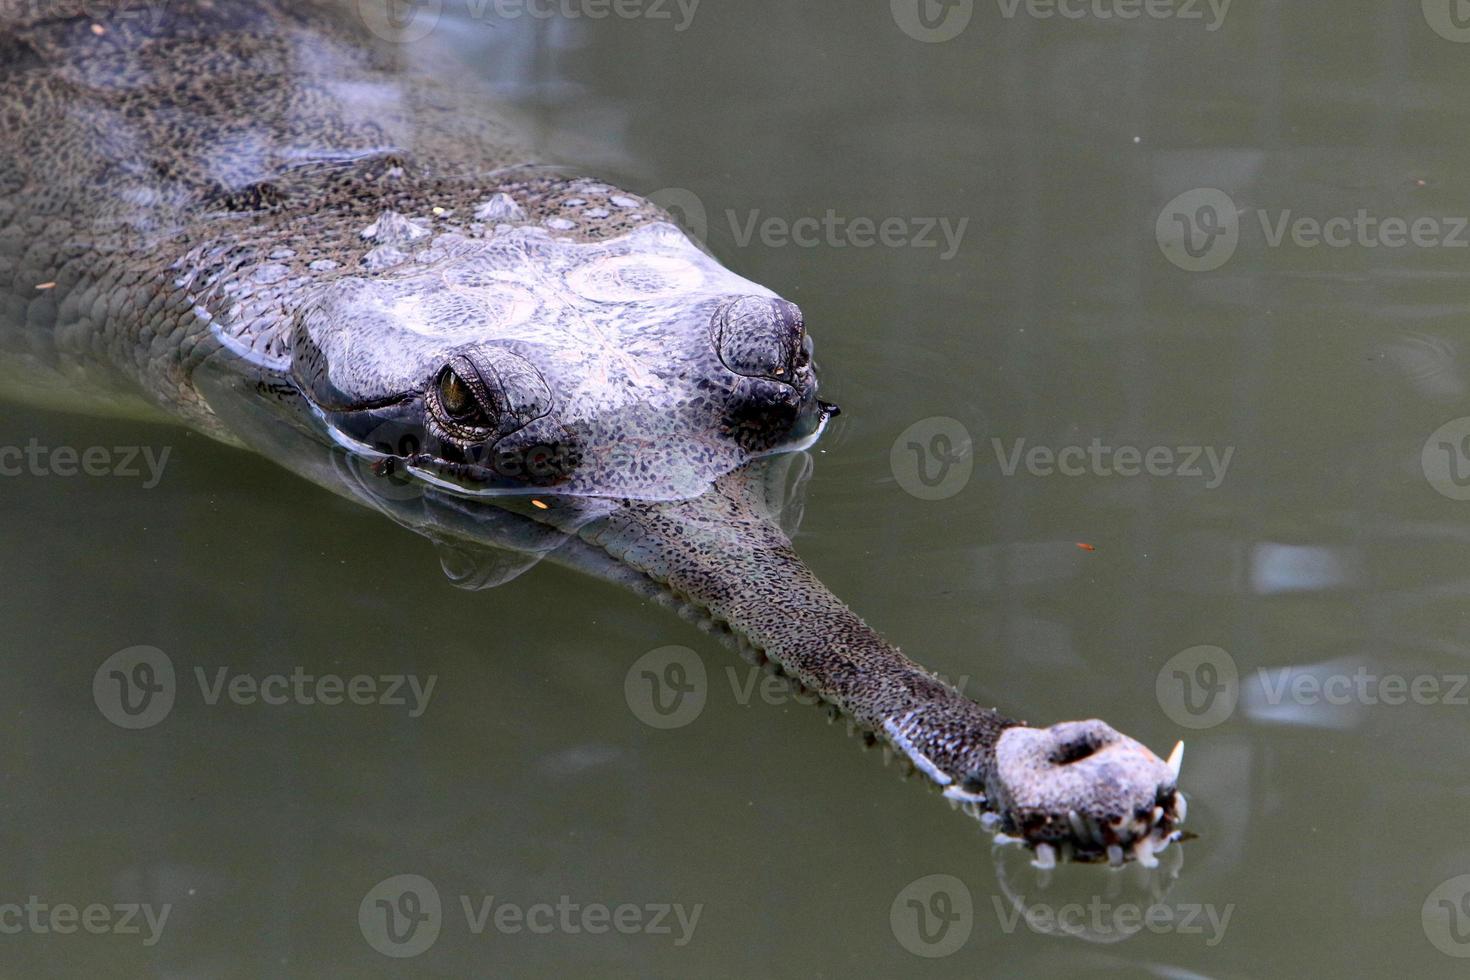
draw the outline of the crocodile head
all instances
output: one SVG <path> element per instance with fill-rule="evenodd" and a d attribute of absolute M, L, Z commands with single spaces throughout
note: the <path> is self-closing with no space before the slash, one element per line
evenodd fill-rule
<path fill-rule="evenodd" d="M 423 478 L 473 494 L 520 493 L 529 488 L 584 497 L 670 499 L 691 496 L 750 458 L 814 438 L 831 410 L 817 401 L 810 343 L 799 308 L 718 265 L 669 224 L 659 222 L 604 243 L 558 240 L 539 227 L 509 230 L 486 240 L 443 235 L 433 241 L 429 257 L 400 271 L 336 279 L 322 286 L 296 316 L 292 337 L 293 378 L 339 442 L 395 462 Z"/>
<path fill-rule="evenodd" d="M 1021 726 L 1006 729 L 996 744 L 994 769 L 986 787 L 990 803 L 1003 818 L 1003 830 L 1037 850 L 1037 864 L 1044 867 L 1054 863 L 1058 854 L 1085 862 L 1105 860 L 1116 866 L 1132 858 L 1149 867 L 1156 863 L 1155 854 L 1178 837 L 1177 825 L 1186 817 L 1186 802 L 1177 785 L 1184 744 L 1179 743 L 1167 761 L 1098 719 L 1059 723 L 1043 730 Z"/>
<path fill-rule="evenodd" d="M 959 806 L 1034 849 L 1040 866 L 1065 858 L 1151 864 L 1185 815 L 1176 758 L 1166 762 L 1100 722 L 1071 722 L 1040 730 L 1017 724 L 947 686 L 874 633 L 801 562 L 759 488 L 761 465 L 813 441 L 836 409 L 818 400 L 811 345 L 799 309 L 766 289 L 725 270 L 667 221 L 654 221 L 603 241 L 555 237 L 539 226 L 506 227 L 487 237 L 426 236 L 415 259 L 318 283 L 292 312 L 286 383 L 293 409 L 337 463 L 321 466 L 250 428 L 244 414 L 230 422 L 242 440 L 316 480 L 365 501 L 436 543 L 456 584 L 479 589 L 519 574 L 546 555 L 645 590 L 651 579 L 673 602 L 847 716 L 868 740 L 885 740 Z M 379 493 L 390 473 L 417 488 L 412 495 Z M 237 398 L 222 391 L 209 400 L 220 411 Z M 507 553 L 510 559 L 476 557 L 476 549 Z"/>

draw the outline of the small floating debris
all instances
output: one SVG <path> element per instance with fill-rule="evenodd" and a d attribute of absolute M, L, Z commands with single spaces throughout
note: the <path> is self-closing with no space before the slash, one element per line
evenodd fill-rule
<path fill-rule="evenodd" d="M 530 502 L 535 507 L 539 509 L 545 510 L 549 509 L 549 505 L 538 499 L 532 498 Z"/>
<path fill-rule="evenodd" d="M 1075 542 L 1077 548 L 1089 552 L 1094 552 L 1097 550 L 1095 546 L 1089 543 L 1078 541 L 1080 542 Z"/>
<path fill-rule="evenodd" d="M 35 285 L 35 290 L 42 291 L 53 289 L 58 284 L 54 281 L 49 281 Z"/>
<path fill-rule="evenodd" d="M 106 29 L 101 23 L 94 23 L 90 25 L 90 32 L 96 36 L 102 36 L 106 33 Z"/>

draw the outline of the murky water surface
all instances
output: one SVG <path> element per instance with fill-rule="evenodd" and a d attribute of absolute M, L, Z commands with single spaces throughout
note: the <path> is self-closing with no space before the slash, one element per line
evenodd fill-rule
<path fill-rule="evenodd" d="M 565 160 L 670 204 L 727 266 L 800 302 L 815 333 L 825 389 L 846 411 L 815 450 L 798 547 L 830 585 L 883 632 L 976 697 L 1038 723 L 1099 715 L 1162 752 L 1183 737 L 1192 840 L 1152 875 L 1065 867 L 1048 880 L 800 703 L 688 624 L 620 590 L 547 563 L 490 592 L 451 588 L 425 541 L 262 460 L 172 428 L 7 408 L 0 445 L 139 453 L 135 476 L 63 477 L 56 456 L 3 480 L 4 739 L 0 739 L 1 969 L 6 976 L 1262 976 L 1460 976 L 1470 949 L 1470 615 L 1469 231 L 1470 29 L 1463 3 L 1073 2 L 626 4 L 602 19 L 444 0 L 433 38 L 450 40 Z M 112 653 L 153 646 L 156 684 L 172 668 L 174 702 L 158 717 L 100 712 Z M 649 705 L 640 658 L 667 646 L 689 647 L 702 706 L 672 717 Z M 384 957 L 359 928 L 388 910 L 419 938 Z"/>

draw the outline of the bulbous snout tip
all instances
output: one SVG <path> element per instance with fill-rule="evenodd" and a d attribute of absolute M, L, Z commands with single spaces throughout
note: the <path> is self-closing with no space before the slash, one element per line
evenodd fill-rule
<path fill-rule="evenodd" d="M 1005 731 L 996 745 L 996 768 L 989 795 L 1007 830 L 1036 850 L 1038 867 L 1053 865 L 1059 854 L 1079 861 L 1102 861 L 1119 865 L 1130 859 L 1150 867 L 1158 863 L 1154 855 L 1182 835 L 1176 828 L 1186 817 L 1186 803 L 1177 786 L 1183 753 L 1181 742 L 1167 760 L 1098 719 L 1060 723 L 1041 730 L 1018 725 Z"/>

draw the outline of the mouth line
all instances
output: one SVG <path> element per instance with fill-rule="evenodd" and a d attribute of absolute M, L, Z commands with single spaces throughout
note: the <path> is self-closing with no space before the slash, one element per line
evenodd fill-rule
<path fill-rule="evenodd" d="M 303 391 L 298 387 L 300 393 L 318 414 L 350 414 L 374 411 L 399 406 L 422 397 L 422 392 L 410 391 L 374 399 L 366 399 L 338 404 L 321 402 L 316 395 Z"/>
<path fill-rule="evenodd" d="M 995 844 L 1019 844 L 1030 847 L 1034 851 L 1033 866 L 1043 870 L 1054 868 L 1059 861 L 1079 863 L 1105 863 L 1116 869 L 1133 859 L 1146 868 L 1156 867 L 1159 863 L 1156 855 L 1173 843 L 1186 839 L 1185 832 L 1177 828 L 1185 813 L 1184 797 L 1177 787 L 1164 803 L 1157 804 L 1144 819 L 1105 821 L 1071 810 L 1066 814 L 1064 836 L 1042 836 L 1036 833 L 1013 836 L 997 831 Z M 994 814 L 987 814 L 997 825 L 1004 819 Z"/>

